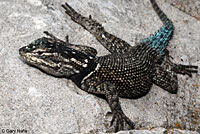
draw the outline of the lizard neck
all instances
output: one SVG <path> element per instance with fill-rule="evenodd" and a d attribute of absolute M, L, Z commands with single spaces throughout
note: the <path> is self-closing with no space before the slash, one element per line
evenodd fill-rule
<path fill-rule="evenodd" d="M 92 60 L 89 64 L 88 62 L 88 66 L 82 70 L 81 69 L 80 73 L 78 73 L 72 76 L 70 76 L 70 78 L 80 89 L 81 87 L 81 81 L 89 74 L 94 71 L 97 66 L 97 63 L 93 61 Z"/>

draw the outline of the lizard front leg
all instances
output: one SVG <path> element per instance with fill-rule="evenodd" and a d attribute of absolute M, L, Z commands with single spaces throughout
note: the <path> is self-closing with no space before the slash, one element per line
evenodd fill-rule
<path fill-rule="evenodd" d="M 96 37 L 96 38 L 109 52 L 114 53 L 123 53 L 128 51 L 131 46 L 128 43 L 121 39 L 105 31 L 103 26 L 97 22 L 98 21 L 93 20 L 91 16 L 89 16 L 89 18 L 83 16 L 75 11 L 71 6 L 66 3 L 65 4 L 61 6 L 65 9 L 66 14 L 68 14 L 71 18 L 73 21 L 77 23 L 83 27 L 92 34 Z"/>
<path fill-rule="evenodd" d="M 110 126 L 111 128 L 114 124 L 114 132 L 117 132 L 121 130 L 130 129 L 134 129 L 134 123 L 123 113 L 119 100 L 118 92 L 116 90 L 115 86 L 112 84 L 108 82 L 104 82 L 96 86 L 92 86 L 89 88 L 82 89 L 90 93 L 97 94 L 101 94 L 105 95 L 107 101 L 109 105 L 113 115 L 113 117 L 111 121 Z"/>

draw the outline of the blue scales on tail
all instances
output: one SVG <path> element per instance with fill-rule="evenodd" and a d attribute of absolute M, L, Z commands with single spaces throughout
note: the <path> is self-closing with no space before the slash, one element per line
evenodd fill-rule
<path fill-rule="evenodd" d="M 159 53 L 162 55 L 166 54 L 165 53 L 166 48 L 173 35 L 174 29 L 173 23 L 172 22 L 161 9 L 160 9 L 155 1 L 156 0 L 150 0 L 156 13 L 157 13 L 162 22 L 163 22 L 164 26 L 161 27 L 156 33 L 149 37 L 144 39 L 141 41 L 140 42 L 140 43 L 145 44 L 152 47 L 154 49 Z"/>

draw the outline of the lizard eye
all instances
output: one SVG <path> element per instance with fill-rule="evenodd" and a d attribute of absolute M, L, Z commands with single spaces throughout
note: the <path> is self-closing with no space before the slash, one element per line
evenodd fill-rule
<path fill-rule="evenodd" d="M 32 49 L 28 47 L 24 48 L 28 51 L 30 51 Z"/>

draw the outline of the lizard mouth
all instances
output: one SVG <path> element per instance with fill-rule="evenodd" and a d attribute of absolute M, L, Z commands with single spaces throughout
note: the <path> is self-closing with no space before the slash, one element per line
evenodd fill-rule
<path fill-rule="evenodd" d="M 35 63 L 39 63 L 36 57 L 36 54 L 35 57 L 33 53 L 26 52 L 26 47 L 23 47 L 19 49 L 19 51 L 20 59 L 21 59 L 26 63 L 31 64 L 29 65 L 34 65 Z"/>
<path fill-rule="evenodd" d="M 36 53 L 31 52 L 27 52 L 27 48 L 25 47 L 23 47 L 19 49 L 19 53 L 21 58 L 25 63 L 41 68 L 47 67 L 50 68 L 54 68 L 58 67 L 58 64 L 56 64 L 52 62 L 51 63 L 49 59 L 48 61 L 46 60 L 41 56 Z"/>
<path fill-rule="evenodd" d="M 60 69 L 60 67 L 61 63 L 54 63 L 53 61 L 46 59 L 42 56 L 41 56 L 36 53 L 31 52 L 27 52 L 27 48 L 25 47 L 23 47 L 19 49 L 19 51 L 20 59 L 24 62 L 31 66 L 33 66 L 41 70 L 41 71 L 51 75 L 54 76 L 60 77 L 61 75 L 58 70 Z"/>
<path fill-rule="evenodd" d="M 48 74 L 56 77 L 56 76 L 58 77 L 62 75 L 58 74 L 60 73 L 56 71 L 59 67 L 59 65 L 51 63 L 50 63 L 39 57 L 38 56 L 37 54 L 26 52 L 23 51 L 23 49 L 22 47 L 19 51 L 20 57 L 21 60 L 30 66 L 36 67 L 37 68 L 41 71 Z"/>

